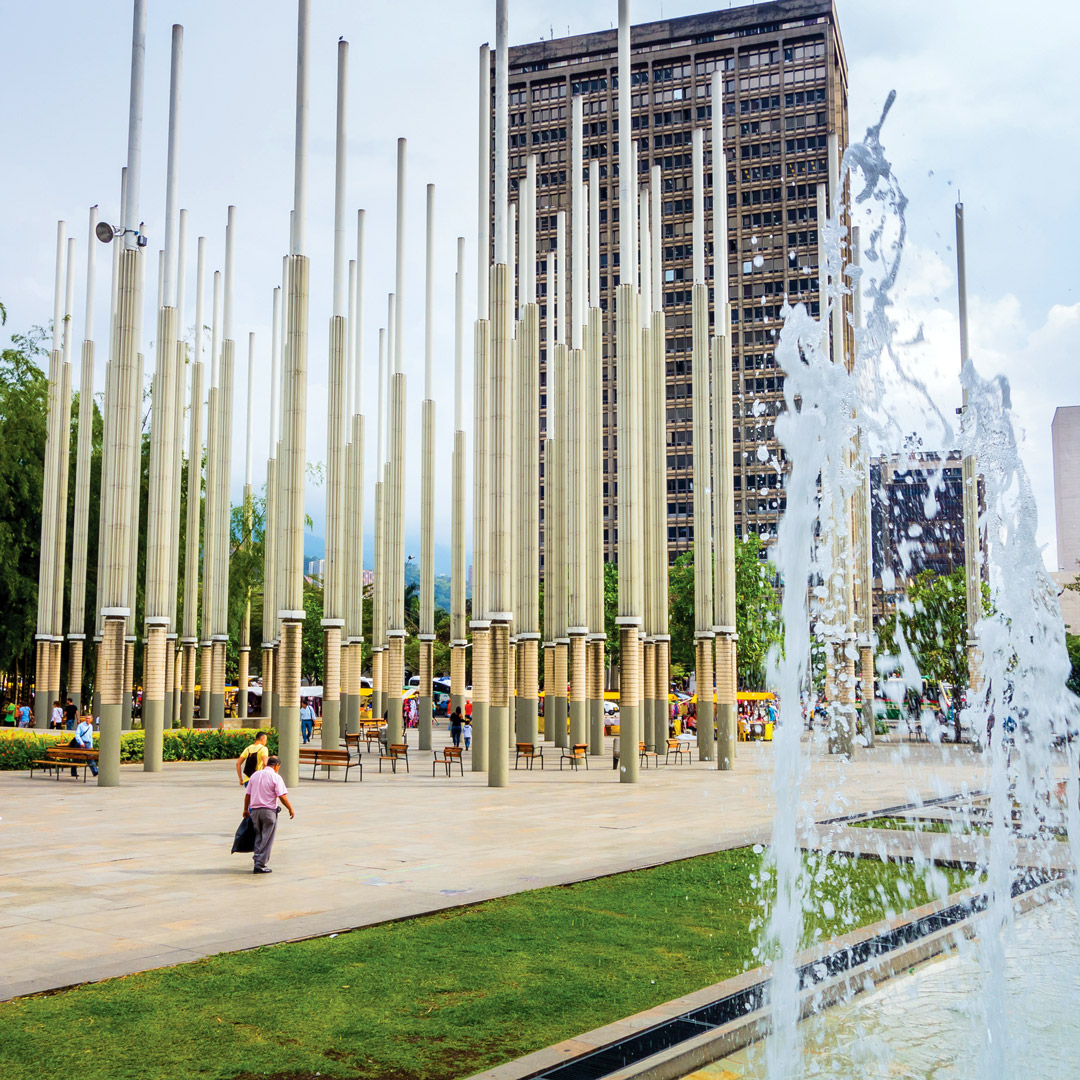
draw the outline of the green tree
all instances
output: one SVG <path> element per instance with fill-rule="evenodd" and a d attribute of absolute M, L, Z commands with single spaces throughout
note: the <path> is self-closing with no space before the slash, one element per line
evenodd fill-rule
<path fill-rule="evenodd" d="M 736 595 L 737 670 L 739 683 L 744 689 L 766 689 L 767 660 L 770 649 L 782 642 L 782 626 L 780 618 L 780 600 L 775 586 L 776 570 L 771 561 L 761 559 L 762 544 L 758 534 L 750 533 L 744 538 L 736 540 L 734 552 Z"/>
<path fill-rule="evenodd" d="M 774 585 L 775 571 L 771 563 L 761 559 L 761 540 L 756 534 L 750 533 L 744 539 L 736 540 L 734 552 L 735 558 L 737 665 L 738 682 L 742 688 L 761 689 L 765 687 L 767 658 L 770 648 L 781 641 L 780 602 Z M 676 664 L 686 671 L 695 669 L 694 553 L 692 549 L 676 558 L 669 570 L 669 625 L 673 671 Z"/>
<path fill-rule="evenodd" d="M 265 498 L 261 495 L 253 495 L 251 502 L 251 530 L 247 530 L 243 504 L 231 506 L 230 521 L 229 592 L 227 621 L 230 637 L 228 668 L 231 677 L 238 673 L 240 635 L 246 604 L 251 603 L 250 643 L 252 647 L 252 659 L 259 655 L 259 647 L 262 640 L 262 606 L 265 558 Z"/>
<path fill-rule="evenodd" d="M 968 682 L 966 588 L 963 566 L 959 566 L 948 575 L 940 575 L 929 569 L 921 572 L 911 582 L 906 593 L 910 607 L 888 617 L 878 629 L 879 646 L 883 652 L 897 653 L 900 634 L 911 649 L 923 677 L 930 681 L 951 686 L 956 740 L 961 740 L 960 721 L 962 693 Z M 983 612 L 992 614 L 989 586 L 984 582 L 982 586 Z"/>
<path fill-rule="evenodd" d="M 323 591 L 321 587 L 304 581 L 304 602 L 305 618 L 302 639 L 301 675 L 317 686 L 321 681 L 324 670 L 325 651 L 324 646 L 324 632 L 321 624 L 323 616 Z"/>
<path fill-rule="evenodd" d="M 1080 697 L 1080 635 L 1076 635 L 1066 632 L 1066 644 L 1071 666 L 1071 671 L 1067 683 L 1067 688 Z"/>
<path fill-rule="evenodd" d="M 620 644 L 619 629 L 615 621 L 618 615 L 618 579 L 617 564 L 613 562 L 604 562 L 603 572 L 605 627 L 606 640 L 605 645 L 605 659 L 608 666 L 618 666 L 620 659 Z"/>
<path fill-rule="evenodd" d="M 13 335 L 10 346 L 0 354 L 0 610 L 5 614 L 0 623 L 0 671 L 27 673 L 32 670 L 37 613 L 38 576 L 47 406 L 47 377 L 37 360 L 46 355 L 47 330 L 37 327 L 26 335 Z"/>

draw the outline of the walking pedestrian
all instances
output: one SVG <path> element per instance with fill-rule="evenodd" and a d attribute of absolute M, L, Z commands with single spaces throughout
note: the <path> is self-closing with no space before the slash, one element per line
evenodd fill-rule
<path fill-rule="evenodd" d="M 19 708 L 18 712 L 19 716 L 19 728 L 27 728 L 30 726 L 31 712 L 29 704 L 23 703 Z"/>
<path fill-rule="evenodd" d="M 67 730 L 74 731 L 78 722 L 78 710 L 74 705 L 71 698 L 68 696 L 64 711 Z"/>
<path fill-rule="evenodd" d="M 240 784 L 245 787 L 253 775 L 265 768 L 269 758 L 269 752 L 267 746 L 267 733 L 263 731 L 256 736 L 254 741 L 245 748 L 236 760 L 236 770 Z"/>
<path fill-rule="evenodd" d="M 61 730 L 64 726 L 64 712 L 59 699 L 54 701 L 49 724 L 50 729 Z"/>
<path fill-rule="evenodd" d="M 279 775 L 280 757 L 273 755 L 268 758 L 265 768 L 259 771 L 252 777 L 245 795 L 244 817 L 250 816 L 255 831 L 254 862 L 253 874 L 271 873 L 268 863 L 276 831 L 279 799 L 288 811 L 291 819 L 296 816 L 288 796 L 286 785 Z"/>
<path fill-rule="evenodd" d="M 303 742 L 306 743 L 312 738 L 314 730 L 315 711 L 311 704 L 310 699 L 305 698 L 302 704 L 300 712 L 301 730 Z"/>
<path fill-rule="evenodd" d="M 461 730 L 464 742 L 464 749 L 469 750 L 471 742 L 473 728 L 470 719 L 466 718 Z"/>
<path fill-rule="evenodd" d="M 459 746 L 461 740 L 463 723 L 463 719 L 460 708 L 454 710 L 450 720 L 450 731 L 452 742 L 455 747 Z"/>

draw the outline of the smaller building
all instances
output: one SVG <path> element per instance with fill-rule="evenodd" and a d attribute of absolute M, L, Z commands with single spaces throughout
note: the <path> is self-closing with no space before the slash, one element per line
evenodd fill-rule
<path fill-rule="evenodd" d="M 916 451 L 874 458 L 871 463 L 871 519 L 875 617 L 890 615 L 904 594 L 908 582 L 927 568 L 938 574 L 948 574 L 964 563 L 964 538 L 962 488 L 962 459 L 958 450 L 945 453 Z"/>
<path fill-rule="evenodd" d="M 1057 569 L 1051 576 L 1059 587 L 1059 600 L 1066 625 L 1070 633 L 1080 634 L 1080 592 L 1069 590 L 1064 587 L 1074 583 L 1080 575 L 1080 405 L 1056 408 L 1051 427 L 1053 459 L 1057 551 Z"/>

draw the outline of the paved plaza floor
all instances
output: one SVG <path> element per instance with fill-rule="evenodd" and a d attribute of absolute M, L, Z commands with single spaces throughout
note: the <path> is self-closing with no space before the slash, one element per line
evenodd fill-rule
<path fill-rule="evenodd" d="M 410 747 L 411 773 L 378 772 L 377 756 L 363 754 L 364 778 L 304 780 L 291 793 L 297 819 L 282 813 L 268 876 L 253 876 L 250 855 L 230 855 L 231 840 L 243 808 L 233 762 L 167 763 L 159 775 L 124 765 L 118 789 L 12 772 L 0 772 L 0 922 L 6 943 L 0 973 L 0 999 L 192 960 L 212 954 L 335 931 L 768 840 L 774 805 L 772 794 L 773 743 L 740 744 L 736 770 L 720 774 L 708 762 L 643 770 L 638 785 L 620 784 L 608 754 L 590 759 L 590 771 L 558 771 L 558 750 L 545 745 L 546 770 L 513 771 L 505 789 L 488 789 L 483 772 L 459 776 L 431 775 L 431 756 Z M 801 801 L 808 819 L 820 820 L 983 787 L 983 759 L 967 748 L 880 744 L 851 763 L 841 763 L 808 746 L 810 761 Z M 436 732 L 436 747 L 448 741 L 444 727 Z"/>

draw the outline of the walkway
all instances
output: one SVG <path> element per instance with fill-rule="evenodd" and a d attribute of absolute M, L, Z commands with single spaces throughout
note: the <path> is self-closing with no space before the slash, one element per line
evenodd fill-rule
<path fill-rule="evenodd" d="M 232 762 L 172 763 L 156 776 L 125 765 L 119 789 L 0 772 L 0 923 L 5 939 L 5 962 L 0 969 L 0 999 L 192 960 L 207 955 L 315 935 L 768 840 L 771 818 L 772 744 L 741 744 L 737 771 L 719 774 L 704 763 L 643 770 L 639 785 L 620 785 L 609 755 L 591 760 L 591 772 L 558 772 L 556 752 L 546 771 L 512 771 L 507 789 L 488 790 L 483 774 L 432 778 L 429 759 L 412 749 L 412 774 L 378 773 L 376 760 L 365 755 L 364 781 L 302 780 L 293 797 L 298 817 L 281 819 L 269 877 L 252 875 L 250 857 L 228 853 L 243 805 Z M 815 821 L 981 787 L 982 760 L 966 749 L 880 746 L 846 768 L 813 749 L 802 801 Z"/>

